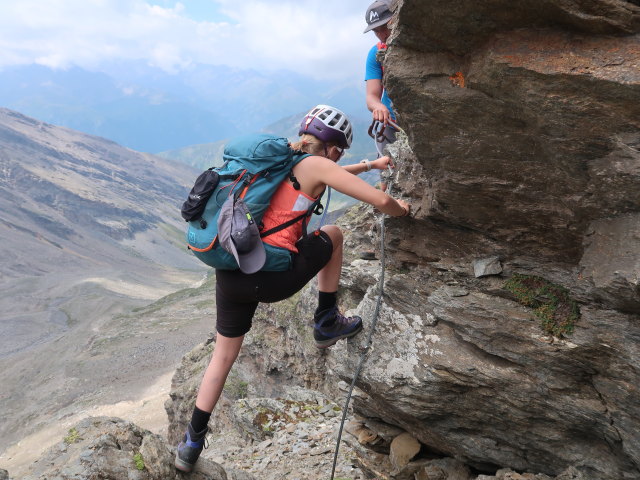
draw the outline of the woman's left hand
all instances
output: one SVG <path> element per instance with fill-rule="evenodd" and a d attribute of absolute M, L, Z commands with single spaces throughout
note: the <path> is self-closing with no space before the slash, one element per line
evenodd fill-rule
<path fill-rule="evenodd" d="M 389 166 L 394 169 L 394 165 L 392 159 L 388 156 L 384 156 L 370 162 L 372 168 L 382 170 L 386 170 Z"/>

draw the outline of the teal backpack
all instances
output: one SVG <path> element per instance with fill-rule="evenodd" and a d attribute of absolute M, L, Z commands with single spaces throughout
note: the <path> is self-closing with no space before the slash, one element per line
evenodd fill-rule
<path fill-rule="evenodd" d="M 209 169 L 199 176 L 182 208 L 182 216 L 189 222 L 186 234 L 187 246 L 199 260 L 212 267 L 224 270 L 237 270 L 238 265 L 233 255 L 222 248 L 218 240 L 218 217 L 223 203 L 232 195 L 235 199 L 242 198 L 257 223 L 261 225 L 262 218 L 269 205 L 272 196 L 280 184 L 287 178 L 296 179 L 291 175 L 292 168 L 309 154 L 292 150 L 287 139 L 267 134 L 256 134 L 240 137 L 229 142 L 225 147 L 223 155 L 223 166 Z M 292 262 L 292 256 L 289 250 L 263 243 L 266 253 L 266 262 L 260 271 L 284 271 L 290 269 Z M 313 213 L 321 213 L 322 207 L 319 198 L 305 213 L 281 225 L 260 233 L 262 238 L 288 227 L 302 219 L 306 235 L 306 220 Z"/>

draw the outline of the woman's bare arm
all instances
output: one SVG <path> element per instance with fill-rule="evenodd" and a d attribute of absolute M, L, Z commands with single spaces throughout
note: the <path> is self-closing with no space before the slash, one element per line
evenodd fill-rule
<path fill-rule="evenodd" d="M 373 169 L 385 170 L 389 166 L 393 167 L 393 163 L 390 157 L 386 156 L 372 161 L 367 160 L 365 164 L 361 162 L 354 164 L 342 166 L 342 168 L 352 174 L 357 175 Z"/>
<path fill-rule="evenodd" d="M 339 192 L 370 204 L 384 213 L 394 216 L 400 216 L 407 215 L 410 210 L 409 204 L 401 200 L 396 200 L 357 177 L 327 158 L 316 156 L 306 158 L 295 167 L 294 172 L 304 192 L 315 197 L 318 191 L 323 189 L 325 185 L 333 188 Z"/>

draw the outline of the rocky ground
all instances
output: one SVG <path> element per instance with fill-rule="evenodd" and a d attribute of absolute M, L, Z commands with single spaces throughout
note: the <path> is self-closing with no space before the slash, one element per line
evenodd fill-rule
<path fill-rule="evenodd" d="M 0 480 L 39 480 L 52 478 L 82 480 L 119 480 L 126 478 L 141 480 L 161 480 L 189 478 L 199 480 L 315 480 L 331 478 L 337 436 L 342 418 L 342 409 L 318 392 L 294 387 L 284 399 L 248 398 L 232 401 L 227 398 L 221 402 L 213 423 L 217 425 L 208 437 L 208 445 L 192 474 L 187 476 L 176 471 L 173 465 L 174 449 L 163 436 L 149 431 L 129 421 L 113 417 L 91 417 L 78 422 L 26 471 L 17 476 L 14 471 L 0 470 Z M 437 457 L 411 462 L 413 457 L 423 455 L 406 434 L 398 436 L 391 444 L 391 463 L 376 473 L 371 464 L 360 467 L 360 451 L 382 439 L 350 413 L 346 421 L 333 480 L 554 480 L 547 475 L 515 472 L 509 469 L 501 469 L 493 475 L 479 474 L 455 459 Z M 555 478 L 555 480 L 590 480 L 571 468 Z M 343 394 L 348 385 L 341 383 L 340 388 Z"/>
<path fill-rule="evenodd" d="M 234 402 L 226 401 L 216 416 L 215 423 L 224 426 L 211 434 L 209 447 L 202 456 L 228 467 L 247 472 L 262 480 L 313 480 L 330 477 L 332 470 L 338 434 L 342 417 L 342 408 L 319 393 L 294 387 L 286 399 L 242 399 Z M 353 450 L 348 442 L 342 441 L 340 448 L 334 478 L 339 479 L 360 480 L 366 478 L 365 474 L 358 468 Z M 343 431 L 343 440 L 351 434 Z M 261 414 L 258 418 L 256 412 Z"/>
<path fill-rule="evenodd" d="M 294 387 L 284 399 L 256 398 L 222 402 L 213 423 L 222 426 L 211 433 L 209 446 L 202 456 L 234 471 L 246 472 L 261 480 L 315 480 L 331 478 L 337 439 L 343 415 L 343 409 L 318 392 Z M 417 441 L 399 429 L 375 430 L 380 425 L 373 425 L 355 416 L 350 410 L 346 417 L 334 476 L 335 480 L 582 480 L 590 480 L 571 467 L 555 478 L 542 474 L 518 472 L 505 468 L 489 473 L 481 473 L 452 458 L 425 452 Z M 349 385 L 341 381 L 339 386 L 344 400 Z"/>

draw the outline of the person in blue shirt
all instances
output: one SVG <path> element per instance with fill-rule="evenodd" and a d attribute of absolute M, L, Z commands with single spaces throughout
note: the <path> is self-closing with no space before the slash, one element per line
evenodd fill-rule
<path fill-rule="evenodd" d="M 367 26 L 363 33 L 373 31 L 379 42 L 370 49 L 367 56 L 365 73 L 366 89 L 366 103 L 368 108 L 372 113 L 373 118 L 370 133 L 374 138 L 378 158 L 384 157 L 385 146 L 396 141 L 396 130 L 389 124 L 390 120 L 395 123 L 395 115 L 392 102 L 383 85 L 383 78 L 384 70 L 382 64 L 382 58 L 387 47 L 386 43 L 391 32 L 388 25 L 392 17 L 391 6 L 391 0 L 376 0 L 368 7 L 365 17 Z M 376 260 L 374 250 L 365 250 L 358 255 L 362 260 Z M 379 186 L 382 191 L 386 191 L 387 185 L 387 179 L 386 172 L 381 172 Z"/>
<path fill-rule="evenodd" d="M 383 86 L 383 79 L 384 71 L 381 60 L 381 55 L 387 48 L 386 43 L 391 32 L 387 24 L 391 20 L 392 14 L 390 6 L 391 0 L 376 0 L 367 8 L 366 17 L 367 27 L 363 33 L 373 31 L 379 42 L 371 48 L 367 56 L 365 77 L 366 85 L 366 101 L 368 109 L 372 112 L 374 124 L 373 131 L 376 137 L 376 149 L 379 156 L 384 156 L 384 148 L 387 144 L 395 142 L 396 137 L 396 129 L 390 125 L 390 120 L 394 124 L 396 120 L 392 102 Z"/>

